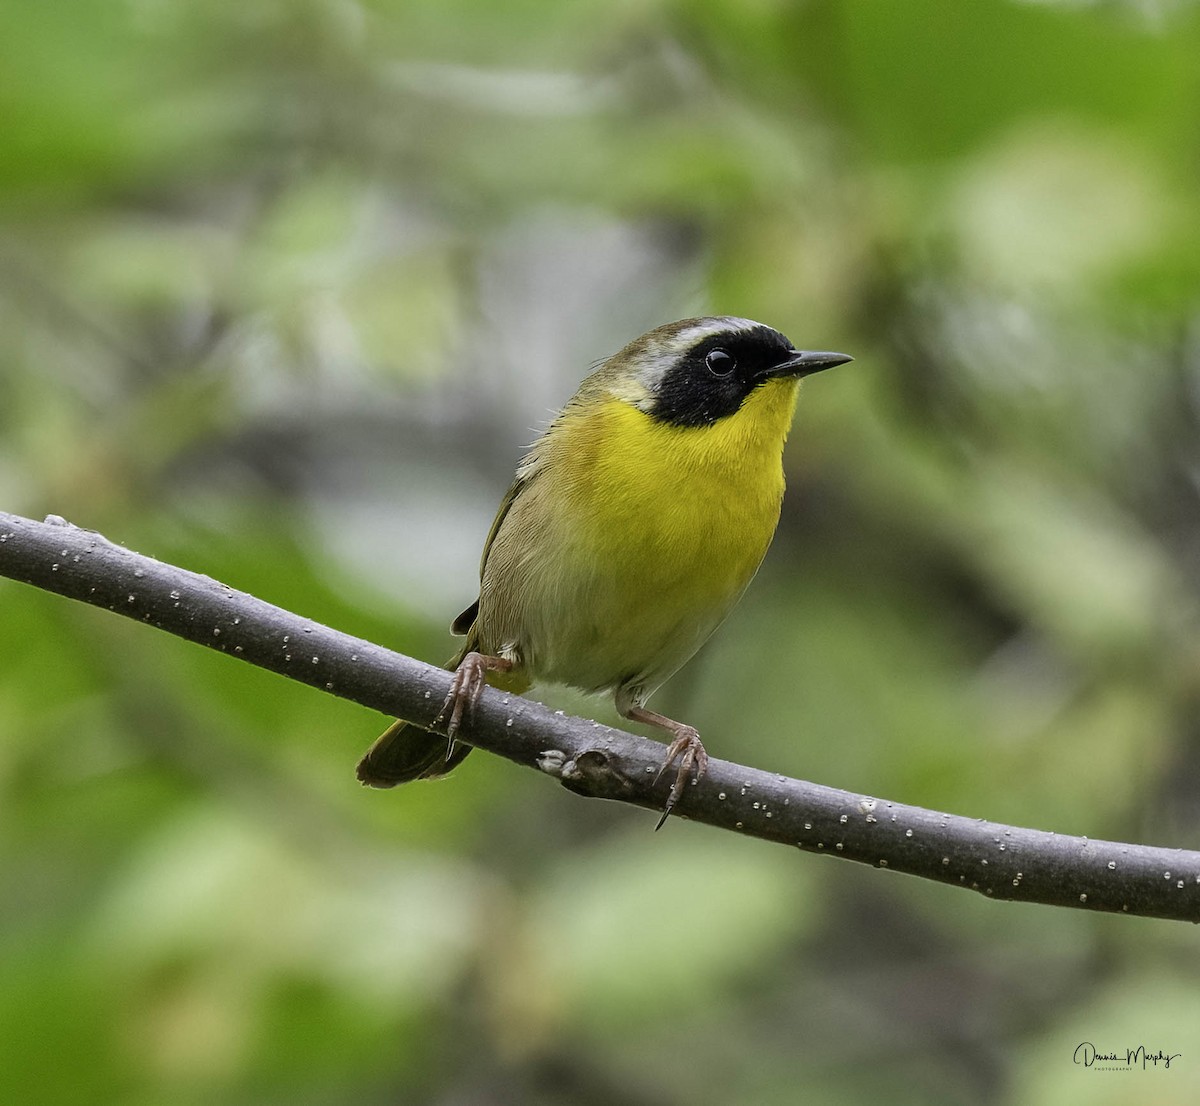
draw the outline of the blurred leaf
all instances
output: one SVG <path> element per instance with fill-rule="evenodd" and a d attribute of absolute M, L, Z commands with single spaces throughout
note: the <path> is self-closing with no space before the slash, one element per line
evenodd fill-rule
<path fill-rule="evenodd" d="M 574 1017 L 604 1027 L 609 1034 L 630 1026 L 631 1017 L 641 1024 L 654 1023 L 678 1008 L 711 1002 L 723 989 L 762 970 L 773 954 L 804 933 L 813 920 L 803 867 L 784 850 L 754 848 L 752 844 L 700 829 L 665 849 L 658 839 L 639 831 L 637 837 L 626 834 L 561 863 L 540 890 L 532 915 L 537 936 L 531 941 L 535 962 L 529 966 Z"/>

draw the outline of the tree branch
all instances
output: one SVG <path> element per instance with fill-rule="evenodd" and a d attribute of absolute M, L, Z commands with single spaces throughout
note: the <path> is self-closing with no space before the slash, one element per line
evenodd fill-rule
<path fill-rule="evenodd" d="M 1063 836 L 936 812 L 788 778 L 713 758 L 705 779 L 686 790 L 677 810 L 681 817 L 756 837 L 974 890 L 994 898 L 1200 922 L 1200 853 Z M 449 688 L 449 673 L 310 621 L 206 577 L 142 556 L 53 516 L 43 523 L 0 512 L 0 575 L 105 608 L 346 699 L 426 726 L 432 723 Z M 550 775 L 578 794 L 617 800 L 659 811 L 670 781 L 655 781 L 664 747 L 645 738 L 555 712 L 529 700 L 488 688 L 460 733 L 469 743 Z"/>

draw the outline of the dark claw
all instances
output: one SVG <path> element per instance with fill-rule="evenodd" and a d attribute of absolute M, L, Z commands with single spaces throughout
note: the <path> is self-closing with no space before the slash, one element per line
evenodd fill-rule
<path fill-rule="evenodd" d="M 695 730 L 688 726 L 681 731 L 668 748 L 666 757 L 655 778 L 655 784 L 671 764 L 678 758 L 680 762 L 669 794 L 661 816 L 655 828 L 656 833 L 662 827 L 681 797 L 686 781 L 690 775 L 695 782 L 702 778 L 707 771 L 708 755 Z"/>
<path fill-rule="evenodd" d="M 473 708 L 479 699 L 486 684 L 487 664 L 481 655 L 473 653 L 466 656 L 454 674 L 450 690 L 433 724 L 439 725 L 446 719 L 447 711 L 450 711 L 447 727 L 447 760 L 452 756 L 455 748 L 455 736 L 466 711 Z"/>

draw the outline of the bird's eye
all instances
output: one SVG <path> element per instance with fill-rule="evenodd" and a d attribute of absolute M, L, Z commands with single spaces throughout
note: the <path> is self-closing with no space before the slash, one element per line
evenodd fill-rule
<path fill-rule="evenodd" d="M 728 376 L 736 367 L 736 359 L 723 349 L 714 349 L 707 354 L 705 359 L 706 365 L 713 374 L 721 377 Z"/>

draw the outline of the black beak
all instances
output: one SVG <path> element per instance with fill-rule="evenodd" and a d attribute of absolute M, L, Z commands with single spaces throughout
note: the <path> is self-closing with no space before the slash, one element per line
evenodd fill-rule
<path fill-rule="evenodd" d="M 852 361 L 851 356 L 836 352 L 821 352 L 792 350 L 788 359 L 770 368 L 766 374 L 771 377 L 804 377 Z"/>

